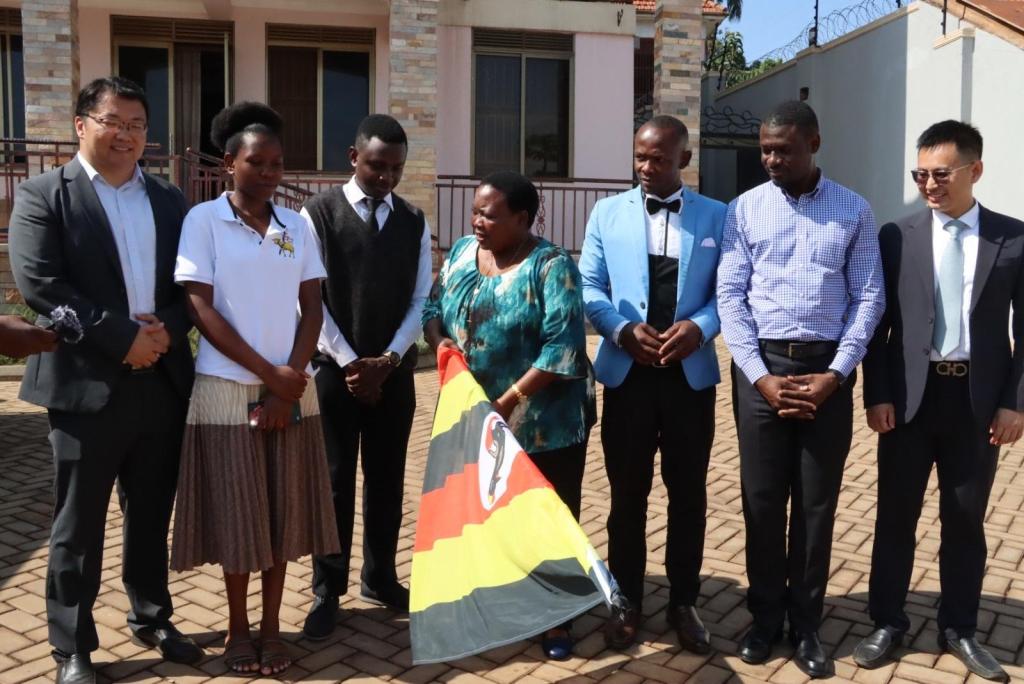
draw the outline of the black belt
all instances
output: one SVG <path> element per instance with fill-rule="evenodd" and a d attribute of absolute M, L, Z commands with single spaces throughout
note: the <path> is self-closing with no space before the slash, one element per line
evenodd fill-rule
<path fill-rule="evenodd" d="M 966 378 L 969 371 L 969 363 L 961 361 L 939 361 L 937 362 L 930 362 L 930 371 L 942 377 L 961 378 Z"/>
<path fill-rule="evenodd" d="M 759 347 L 761 351 L 794 359 L 818 357 L 834 354 L 839 344 L 834 341 L 814 341 L 808 342 L 776 340 L 759 340 Z"/>

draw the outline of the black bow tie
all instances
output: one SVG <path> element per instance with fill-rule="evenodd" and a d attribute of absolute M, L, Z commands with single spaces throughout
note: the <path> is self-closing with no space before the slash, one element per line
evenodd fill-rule
<path fill-rule="evenodd" d="M 645 201 L 646 209 L 649 215 L 654 215 L 666 209 L 671 213 L 679 213 L 681 206 L 681 200 L 677 198 L 677 199 L 667 202 L 661 201 L 652 197 L 648 197 Z"/>

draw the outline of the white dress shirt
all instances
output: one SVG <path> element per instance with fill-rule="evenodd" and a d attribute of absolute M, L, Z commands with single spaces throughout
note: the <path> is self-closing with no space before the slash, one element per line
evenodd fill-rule
<path fill-rule="evenodd" d="M 652 195 L 643 195 L 644 202 L 643 209 L 647 247 L 647 251 L 649 255 L 670 257 L 678 259 L 680 254 L 682 223 L 681 217 L 683 209 L 682 197 L 683 189 L 682 187 L 665 199 Z M 647 197 L 665 202 L 680 201 L 680 212 L 670 212 L 664 209 L 653 215 L 649 214 L 646 209 L 646 201 Z M 624 321 L 613 332 L 612 341 L 619 346 L 619 337 L 622 330 L 630 321 Z"/>
<path fill-rule="evenodd" d="M 963 248 L 964 260 L 962 307 L 960 322 L 961 330 L 960 345 L 943 358 L 935 348 L 931 350 L 930 357 L 931 361 L 970 361 L 970 334 L 969 317 L 977 259 L 979 235 L 979 206 L 976 201 L 971 208 L 958 219 L 967 226 L 960 234 Z M 933 209 L 932 220 L 933 273 L 934 287 L 938 288 L 938 280 L 943 254 L 952 237 L 944 226 L 954 218 Z"/>
<path fill-rule="evenodd" d="M 154 214 L 148 196 L 142 171 L 137 164 L 131 179 L 118 187 L 111 186 L 96 169 L 79 153 L 77 157 L 95 190 L 108 220 L 115 242 L 125 286 L 130 316 L 134 319 L 137 314 L 153 314 L 155 310 L 156 252 L 156 231 Z"/>
<path fill-rule="evenodd" d="M 429 222 L 425 219 L 416 278 L 412 299 L 408 310 L 385 351 L 393 351 L 403 357 L 420 335 L 422 311 L 431 289 L 432 260 L 431 232 Z M 324 304 L 323 310 L 323 325 L 318 342 L 318 350 L 333 359 L 342 368 L 359 358 Z M 356 213 L 365 221 L 369 222 L 370 215 L 369 198 L 359 186 L 353 176 L 342 188 L 344 195 Z M 393 196 L 389 193 L 377 207 L 376 216 L 379 229 L 383 228 L 393 208 Z M 307 222 L 321 254 L 323 249 L 311 218 L 304 208 L 299 212 Z"/>

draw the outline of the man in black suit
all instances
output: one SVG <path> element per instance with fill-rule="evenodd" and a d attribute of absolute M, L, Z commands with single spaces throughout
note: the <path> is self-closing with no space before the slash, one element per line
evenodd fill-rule
<path fill-rule="evenodd" d="M 29 360 L 19 397 L 48 409 L 55 468 L 55 508 L 50 542 L 46 592 L 49 637 L 58 665 L 57 682 L 78 684 L 96 681 L 89 654 L 99 646 L 91 610 L 100 586 L 106 509 L 116 479 L 124 516 L 122 578 L 131 606 L 127 619 L 135 640 L 158 648 L 168 660 L 195 663 L 203 652 L 171 625 L 172 604 L 167 585 L 167 534 L 175 493 L 184 417 L 194 374 L 187 334 L 190 328 L 183 290 L 172 282 L 179 236 L 186 206 L 182 193 L 165 181 L 142 173 L 138 165 L 146 140 L 148 106 L 142 89 L 123 78 L 95 79 L 79 93 L 74 124 L 81 147 L 70 163 L 25 182 L 19 189 L 10 226 L 10 256 L 16 282 L 28 305 L 40 314 L 43 327 L 56 307 L 68 307 L 76 313 L 85 334 L 79 344 L 65 344 Z"/>
<path fill-rule="evenodd" d="M 1008 675 L 974 637 L 987 550 L 983 523 L 1001 446 L 1020 439 L 1024 421 L 1024 223 L 982 207 L 973 197 L 973 186 L 982 175 L 982 137 L 974 127 L 957 121 L 943 121 L 928 128 L 918 139 L 918 167 L 910 171 L 929 209 L 882 227 L 880 234 L 888 307 L 864 358 L 864 396 L 869 426 L 880 434 L 878 452 L 878 505 L 868 607 L 876 629 L 858 645 L 853 659 L 868 669 L 886 663 L 911 625 L 903 608 L 913 567 L 916 527 L 933 462 L 938 470 L 942 540 L 940 555 L 941 600 L 938 612 L 938 646 L 960 658 L 972 672 L 991 680 L 1005 681 Z M 1012 305 L 1012 346 L 1007 331 Z"/>

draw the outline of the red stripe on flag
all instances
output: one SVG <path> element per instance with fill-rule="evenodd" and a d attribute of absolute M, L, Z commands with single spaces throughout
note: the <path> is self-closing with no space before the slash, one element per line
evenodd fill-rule
<path fill-rule="evenodd" d="M 524 451 L 519 451 L 508 478 L 506 491 L 490 510 L 484 507 L 481 500 L 478 463 L 468 464 L 462 472 L 448 476 L 443 487 L 424 494 L 421 498 L 418 523 L 415 538 L 414 553 L 431 549 L 437 540 L 461 536 L 463 528 L 467 525 L 483 523 L 492 513 L 507 505 L 518 495 L 528 490 L 541 487 L 552 488 Z"/>
<path fill-rule="evenodd" d="M 445 347 L 443 347 L 438 350 L 437 356 L 440 379 L 440 384 L 442 388 L 447 382 L 463 372 L 468 372 L 468 367 L 462 353 L 457 350 Z"/>

